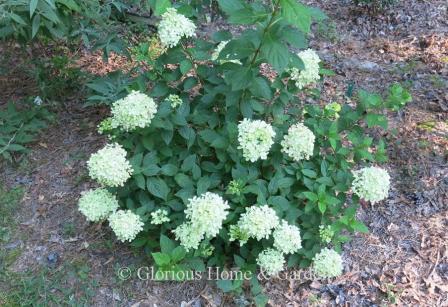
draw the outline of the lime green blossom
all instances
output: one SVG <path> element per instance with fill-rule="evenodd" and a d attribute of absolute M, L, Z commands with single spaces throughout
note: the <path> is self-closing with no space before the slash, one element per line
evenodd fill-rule
<path fill-rule="evenodd" d="M 275 229 L 273 233 L 274 243 L 274 247 L 281 252 L 285 254 L 292 254 L 298 251 L 302 247 L 301 242 L 301 237 L 299 228 L 293 225 L 289 225 L 284 219 L 281 224 Z"/>
<path fill-rule="evenodd" d="M 254 162 L 259 159 L 266 160 L 270 149 L 274 142 L 275 133 L 271 125 L 265 122 L 260 120 L 256 120 L 244 119 L 238 126 L 238 138 L 239 144 L 238 148 L 243 150 L 243 157 L 248 161 Z"/>
<path fill-rule="evenodd" d="M 301 123 L 297 123 L 288 129 L 288 134 L 284 136 L 284 138 L 281 143 L 282 147 L 282 151 L 295 161 L 308 160 L 313 154 L 315 138 L 314 134 L 311 130 Z"/>
<path fill-rule="evenodd" d="M 138 233 L 140 233 L 143 229 L 144 223 L 141 221 L 140 216 L 134 213 L 130 210 L 119 210 L 109 216 L 109 222 L 110 226 L 119 240 L 123 242 L 130 241 L 134 240 Z"/>
<path fill-rule="evenodd" d="M 172 105 L 170 106 L 174 109 L 181 105 L 183 102 L 181 98 L 177 95 L 173 94 L 171 94 L 165 99 Z"/>
<path fill-rule="evenodd" d="M 357 171 L 353 171 L 354 179 L 352 183 L 352 189 L 355 194 L 364 200 L 372 202 L 373 204 L 387 198 L 390 187 L 390 177 L 387 171 L 381 168 L 372 166 L 373 167 L 367 167 Z"/>
<path fill-rule="evenodd" d="M 233 180 L 229 182 L 228 189 L 228 193 L 230 194 L 237 195 L 237 196 L 241 195 L 242 191 L 244 187 L 244 183 L 240 180 Z"/>
<path fill-rule="evenodd" d="M 178 14 L 176 8 L 168 8 L 166 12 L 162 15 L 162 19 L 159 24 L 158 29 L 158 34 L 161 42 L 164 47 L 170 48 L 174 47 L 178 44 L 182 37 L 186 38 L 195 36 L 196 27 L 194 23 L 183 15 L 182 14 Z"/>
<path fill-rule="evenodd" d="M 120 128 L 126 131 L 130 131 L 139 127 L 142 128 L 149 126 L 157 111 L 157 105 L 153 99 L 145 94 L 137 91 L 133 91 L 125 97 L 113 103 L 111 110 L 112 115 L 111 122 L 111 126 L 114 128 Z"/>
<path fill-rule="evenodd" d="M 335 251 L 331 249 L 324 248 L 314 257 L 313 262 L 313 270 L 318 277 L 325 278 L 329 278 L 336 277 L 342 274 L 343 268 L 342 257 Z"/>
<path fill-rule="evenodd" d="M 158 225 L 171 221 L 170 220 L 168 216 L 168 212 L 164 209 L 159 209 L 151 213 L 151 224 Z"/>
<path fill-rule="evenodd" d="M 114 187 L 122 186 L 130 177 L 133 171 L 129 162 L 126 158 L 126 151 L 117 143 L 107 145 L 96 153 L 92 154 L 90 158 L 87 162 L 90 177 L 96 180 L 101 184 L 105 186 Z"/>
<path fill-rule="evenodd" d="M 109 215 L 117 210 L 119 206 L 118 201 L 114 195 L 105 189 L 99 188 L 94 190 L 90 190 L 82 194 L 81 198 L 79 200 L 79 211 L 85 216 L 87 220 L 93 222 L 97 222 L 107 218 Z"/>
<path fill-rule="evenodd" d="M 325 225 L 320 225 L 319 228 L 319 234 L 322 241 L 323 242 L 328 244 L 329 243 L 330 243 L 334 235 L 334 231 L 333 231 L 331 226 L 330 225 L 324 226 Z"/>
<path fill-rule="evenodd" d="M 271 248 L 267 248 L 260 253 L 257 258 L 257 264 L 259 265 L 262 272 L 270 276 L 275 275 L 282 271 L 285 265 L 285 260 L 283 254 L 279 251 Z"/>
<path fill-rule="evenodd" d="M 229 229 L 229 241 L 233 242 L 234 241 L 238 241 L 240 242 L 240 246 L 243 246 L 249 239 L 250 238 L 248 233 L 247 232 L 243 232 L 237 225 L 231 225 Z"/>

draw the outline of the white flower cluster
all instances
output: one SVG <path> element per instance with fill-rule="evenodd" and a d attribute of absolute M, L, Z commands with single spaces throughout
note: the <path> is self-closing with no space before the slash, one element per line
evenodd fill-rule
<path fill-rule="evenodd" d="M 133 91 L 125 97 L 113 103 L 111 110 L 112 115 L 111 124 L 114 129 L 119 127 L 125 131 L 130 131 L 139 127 L 143 128 L 149 125 L 157 112 L 157 106 L 154 100 L 150 97 L 138 91 Z"/>
<path fill-rule="evenodd" d="M 166 222 L 169 222 L 170 220 L 168 216 L 168 212 L 166 210 L 162 209 L 159 209 L 151 213 L 151 224 L 158 225 L 162 224 Z"/>
<path fill-rule="evenodd" d="M 218 58 L 221 52 L 227 44 L 230 41 L 221 41 L 214 50 L 212 54 L 211 59 L 212 61 L 216 61 Z M 220 60 L 221 65 L 222 64 L 228 62 L 229 62 L 241 65 L 242 64 L 240 60 L 234 59 L 236 60 Z"/>
<path fill-rule="evenodd" d="M 110 215 L 109 219 L 108 219 L 110 226 L 116 235 L 119 240 L 123 242 L 128 241 L 132 241 L 136 237 L 138 233 L 142 231 L 144 223 L 143 223 L 138 215 L 134 213 L 130 210 L 120 210 Z"/>
<path fill-rule="evenodd" d="M 354 193 L 364 200 L 372 202 L 373 204 L 387 198 L 390 187 L 390 177 L 387 171 L 381 168 L 372 166 L 357 171 L 353 171 L 354 179 L 352 183 L 352 188 Z"/>
<path fill-rule="evenodd" d="M 177 45 L 182 37 L 186 37 L 186 38 L 195 36 L 196 27 L 194 23 L 183 15 L 182 14 L 178 14 L 176 9 L 172 8 L 168 8 L 166 12 L 162 15 L 162 19 L 159 24 L 158 29 L 158 34 L 160 39 L 163 46 L 171 48 Z"/>
<path fill-rule="evenodd" d="M 279 219 L 274 210 L 266 205 L 262 206 L 252 206 L 246 209 L 246 212 L 242 214 L 238 222 L 238 227 L 239 231 L 245 234 L 250 238 L 250 237 L 254 238 L 258 240 L 269 237 L 273 229 L 279 225 Z M 240 242 L 243 244 L 246 242 Z"/>
<path fill-rule="evenodd" d="M 288 134 L 284 136 L 284 138 L 281 143 L 282 147 L 282 151 L 295 161 L 299 161 L 304 159 L 307 160 L 313 155 L 315 136 L 311 130 L 301 123 L 297 123 L 288 129 Z"/>
<path fill-rule="evenodd" d="M 275 132 L 271 125 L 261 120 L 257 120 L 244 119 L 238 126 L 238 138 L 239 144 L 238 148 L 243 150 L 243 157 L 248 161 L 254 162 L 259 159 L 266 160 L 270 149 L 274 142 Z"/>
<path fill-rule="evenodd" d="M 181 98 L 177 95 L 173 94 L 171 94 L 165 99 L 172 105 L 170 106 L 174 109 L 181 105 L 183 102 Z"/>
<path fill-rule="evenodd" d="M 105 189 L 99 188 L 94 190 L 90 190 L 84 193 L 79 200 L 79 211 L 85 216 L 88 221 L 95 222 L 101 221 L 117 210 L 119 206 L 118 201 L 114 195 Z"/>
<path fill-rule="evenodd" d="M 324 226 L 325 225 L 320 225 L 319 228 L 319 234 L 321 241 L 328 244 L 329 243 L 330 243 L 334 235 L 334 232 L 331 226 L 330 225 Z"/>
<path fill-rule="evenodd" d="M 292 254 L 298 251 L 302 247 L 301 242 L 301 237 L 299 228 L 293 225 L 289 225 L 284 219 L 281 224 L 275 229 L 273 233 L 274 243 L 274 247 L 279 251 L 284 254 Z"/>
<path fill-rule="evenodd" d="M 338 276 L 342 274 L 343 268 L 342 261 L 342 257 L 335 251 L 331 249 L 325 248 L 320 251 L 320 253 L 316 254 L 313 260 L 313 269 L 317 276 L 324 278 L 330 278 Z"/>
<path fill-rule="evenodd" d="M 257 258 L 257 263 L 260 267 L 263 273 L 267 273 L 269 275 L 275 275 L 279 273 L 279 272 L 283 270 L 285 264 L 285 260 L 283 254 L 279 251 L 271 248 L 267 248 L 260 253 Z"/>
<path fill-rule="evenodd" d="M 96 180 L 101 184 L 105 186 L 115 187 L 122 186 L 131 175 L 133 171 L 129 162 L 126 158 L 126 151 L 117 143 L 107 145 L 96 153 L 92 154 L 90 158 L 87 162 L 90 177 Z"/>
<path fill-rule="evenodd" d="M 189 199 L 185 213 L 188 221 L 183 224 L 174 230 L 176 237 L 186 249 L 196 249 L 204 237 L 211 238 L 215 237 L 219 232 L 222 226 L 222 224 L 228 213 L 227 211 L 229 207 L 228 203 L 215 193 L 206 192 L 200 196 Z"/>
<path fill-rule="evenodd" d="M 290 76 L 291 76 L 291 80 L 295 81 L 296 86 L 300 89 L 306 86 L 319 80 L 320 76 L 319 75 L 319 64 L 321 60 L 315 51 L 311 49 L 307 49 L 298 53 L 298 55 L 304 64 L 304 69 L 300 70 L 295 67 L 289 70 Z"/>

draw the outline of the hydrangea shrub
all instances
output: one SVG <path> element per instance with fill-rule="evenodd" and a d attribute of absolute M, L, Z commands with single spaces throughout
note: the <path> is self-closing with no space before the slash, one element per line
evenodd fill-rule
<path fill-rule="evenodd" d="M 321 277 L 333 277 L 342 273 L 342 261 L 339 255 L 341 244 L 348 239 L 341 232 L 365 231 L 366 227 L 355 218 L 361 197 L 366 201 L 377 202 L 386 198 L 390 183 L 388 172 L 376 166 L 387 160 L 385 143 L 381 138 L 370 136 L 369 131 L 388 128 L 384 109 L 396 110 L 410 100 L 409 94 L 396 84 L 383 96 L 359 90 L 355 96 L 336 102 L 320 101 L 317 82 L 329 74 L 315 51 L 308 49 L 305 37 L 313 21 L 326 18 L 321 12 L 292 0 L 274 1 L 268 5 L 235 0 L 218 2 L 231 24 L 250 25 L 237 37 L 226 31 L 218 31 L 208 39 L 199 38 L 194 23 L 174 8 L 169 8 L 162 16 L 159 27 L 159 37 L 164 50 L 157 59 L 151 59 L 152 68 L 138 78 L 128 96 L 114 103 L 111 114 L 100 126 L 101 132 L 109 135 L 111 144 L 92 155 L 88 164 L 90 176 L 117 196 L 121 208 L 109 217 L 110 226 L 121 241 L 128 241 L 152 254 L 159 269 L 175 270 L 189 268 L 203 270 L 206 266 L 237 267 L 249 271 L 263 270 L 269 275 L 274 275 L 289 267 L 306 267 L 311 265 Z M 275 71 L 275 76 L 263 74 L 259 69 L 262 63 L 268 63 Z M 228 291 L 238 289 L 241 284 L 236 281 L 224 287 Z M 312 98 L 313 103 L 305 102 L 307 96 Z M 305 51 L 292 52 L 292 48 Z"/>

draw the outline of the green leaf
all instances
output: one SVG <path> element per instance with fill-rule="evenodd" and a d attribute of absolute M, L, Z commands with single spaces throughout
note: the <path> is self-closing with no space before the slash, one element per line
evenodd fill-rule
<path fill-rule="evenodd" d="M 149 192 L 153 195 L 166 201 L 169 192 L 169 188 L 165 182 L 165 181 L 159 178 L 154 178 L 152 177 L 147 179 L 147 188 Z"/>
<path fill-rule="evenodd" d="M 266 295 L 261 293 L 257 295 L 254 298 L 255 303 L 257 307 L 262 307 L 266 306 L 269 300 L 269 297 Z"/>
<path fill-rule="evenodd" d="M 186 253 L 185 249 L 181 246 L 178 246 L 172 251 L 171 256 L 173 262 L 178 262 L 183 259 L 185 258 Z"/>
<path fill-rule="evenodd" d="M 353 220 L 354 221 L 350 222 L 350 226 L 356 231 L 358 231 L 362 233 L 368 233 L 369 231 L 369 230 L 365 224 L 359 221 Z"/>
<path fill-rule="evenodd" d="M 318 204 L 319 211 L 323 214 L 324 213 L 325 213 L 327 206 L 325 202 L 323 202 L 319 201 Z"/>
<path fill-rule="evenodd" d="M 197 185 L 197 195 L 200 195 L 206 192 L 209 188 L 211 184 L 211 181 L 209 177 L 208 176 L 204 176 L 199 179 Z"/>
<path fill-rule="evenodd" d="M 284 17 L 286 21 L 295 26 L 305 33 L 308 33 L 310 30 L 312 20 L 310 11 L 308 7 L 300 3 L 295 0 L 280 0 L 281 8 L 281 13 L 282 17 Z"/>
<path fill-rule="evenodd" d="M 166 254 L 170 254 L 174 249 L 176 246 L 175 242 L 166 236 L 162 234 L 161 233 L 160 240 L 160 245 L 162 253 Z"/>
<path fill-rule="evenodd" d="M 376 126 L 379 126 L 385 129 L 387 129 L 388 123 L 386 116 L 379 114 L 367 114 L 365 118 L 367 124 L 369 128 Z"/>
<path fill-rule="evenodd" d="M 38 31 L 40 27 L 40 19 L 41 19 L 40 15 L 36 15 L 33 17 L 32 24 L 32 38 L 34 38 Z"/>
<path fill-rule="evenodd" d="M 169 0 L 156 0 L 151 2 L 155 2 L 154 10 L 154 14 L 157 16 L 159 16 L 166 12 L 167 9 L 171 7 L 171 4 Z"/>
<path fill-rule="evenodd" d="M 266 36 L 261 48 L 261 53 L 264 58 L 268 61 L 268 63 L 272 65 L 277 72 L 282 73 L 284 69 L 289 63 L 289 51 L 287 47 L 274 36 L 271 34 Z"/>
<path fill-rule="evenodd" d="M 31 0 L 29 4 L 29 8 L 30 18 L 32 18 L 37 7 L 38 3 L 39 0 Z"/>
<path fill-rule="evenodd" d="M 318 198 L 318 197 L 315 193 L 308 191 L 307 192 L 303 192 L 303 194 L 306 198 L 312 202 L 317 202 Z"/>
<path fill-rule="evenodd" d="M 141 174 L 137 174 L 139 175 L 135 175 L 134 178 L 136 182 L 136 185 L 141 189 L 145 189 L 146 184 L 145 177 Z"/>
<path fill-rule="evenodd" d="M 161 170 L 162 174 L 166 175 L 167 176 L 172 176 L 176 175 L 176 174 L 178 170 L 177 166 L 176 166 L 173 164 L 166 164 L 162 166 Z"/>
<path fill-rule="evenodd" d="M 310 178 L 315 178 L 317 177 L 317 173 L 315 171 L 308 169 L 302 169 L 302 173 L 306 176 Z"/>
<path fill-rule="evenodd" d="M 170 264 L 171 260 L 170 256 L 169 255 L 164 253 L 157 252 L 151 254 L 157 266 L 162 267 L 167 265 Z"/>
<path fill-rule="evenodd" d="M 216 283 L 219 289 L 226 293 L 226 292 L 230 292 L 234 290 L 235 288 L 233 284 L 232 280 L 225 279 L 221 279 L 216 282 Z"/>
<path fill-rule="evenodd" d="M 191 62 L 189 60 L 185 60 L 180 63 L 180 70 L 183 75 L 190 71 L 191 70 L 193 66 Z"/>
<path fill-rule="evenodd" d="M 271 99 L 272 97 L 272 93 L 271 88 L 269 83 L 267 79 L 260 77 L 256 77 L 258 78 L 254 78 L 253 82 L 250 88 L 250 90 L 254 96 L 261 97 L 267 99 Z"/>

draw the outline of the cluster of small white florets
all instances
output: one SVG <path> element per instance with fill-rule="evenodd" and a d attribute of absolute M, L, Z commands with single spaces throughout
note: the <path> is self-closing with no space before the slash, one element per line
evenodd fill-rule
<path fill-rule="evenodd" d="M 195 36 L 196 27 L 194 23 L 183 15 L 182 14 L 178 14 L 176 9 L 172 8 L 168 8 L 166 12 L 162 15 L 162 19 L 159 24 L 158 29 L 158 34 L 161 42 L 164 47 L 173 47 L 177 45 L 182 37 L 186 38 Z"/>
<path fill-rule="evenodd" d="M 291 78 L 291 80 L 295 81 L 296 86 L 300 89 L 306 86 L 319 80 L 320 76 L 319 75 L 319 64 L 321 60 L 315 51 L 311 49 L 307 49 L 298 53 L 298 55 L 304 64 L 304 68 L 305 69 L 301 70 L 295 67 L 290 69 L 289 71 Z"/>
<path fill-rule="evenodd" d="M 304 159 L 307 160 L 313 155 L 315 136 L 311 130 L 301 123 L 297 123 L 288 129 L 288 134 L 284 136 L 284 138 L 281 143 L 282 147 L 282 151 L 295 161 L 299 161 Z"/>
<path fill-rule="evenodd" d="M 134 240 L 138 233 L 142 231 L 144 223 L 143 223 L 138 215 L 134 213 L 130 210 L 119 210 L 109 216 L 109 219 L 108 219 L 110 226 L 116 235 L 119 240 L 123 242 L 130 241 Z"/>
<path fill-rule="evenodd" d="M 215 237 L 221 229 L 222 224 L 228 213 L 229 206 L 227 202 L 218 195 L 214 193 L 206 192 L 200 196 L 189 199 L 185 212 L 186 218 L 189 220 L 174 230 L 176 237 L 187 250 L 191 248 L 195 250 L 204 237 L 211 238 Z"/>
<path fill-rule="evenodd" d="M 343 270 L 342 257 L 335 251 L 331 249 L 325 248 L 315 255 L 313 262 L 313 270 L 318 277 L 325 278 L 330 278 L 335 277 L 341 275 Z"/>
<path fill-rule="evenodd" d="M 212 61 L 216 61 L 218 58 L 221 52 L 225 47 L 229 41 L 221 41 L 218 45 L 214 50 L 212 54 L 211 59 Z M 231 62 L 237 64 L 242 64 L 241 61 L 237 60 L 238 59 L 233 60 L 229 60 L 225 59 L 226 60 L 220 60 L 221 65 L 222 64 L 227 62 Z"/>
<path fill-rule="evenodd" d="M 284 254 L 292 254 L 298 251 L 302 247 L 301 242 L 301 237 L 299 228 L 293 225 L 289 225 L 284 219 L 281 224 L 275 229 L 273 233 L 274 243 L 274 247 L 279 251 Z"/>
<path fill-rule="evenodd" d="M 330 243 L 334 235 L 334 232 L 331 226 L 332 225 L 323 226 L 325 225 L 320 225 L 319 228 L 319 234 L 321 241 L 328 244 L 329 243 Z"/>
<path fill-rule="evenodd" d="M 182 99 L 177 95 L 173 94 L 170 94 L 166 99 L 166 101 L 168 101 L 173 109 L 177 108 L 179 106 L 183 103 Z"/>
<path fill-rule="evenodd" d="M 352 185 L 353 192 L 361 198 L 365 200 L 370 202 L 375 203 L 387 198 L 390 187 L 390 177 L 387 171 L 381 168 L 372 166 L 357 171 L 353 171 L 354 179 Z"/>
<path fill-rule="evenodd" d="M 257 263 L 260 267 L 263 273 L 265 273 L 268 275 L 275 275 L 282 271 L 284 267 L 285 263 L 284 255 L 279 251 L 271 248 L 267 248 L 260 253 L 257 258 Z"/>
<path fill-rule="evenodd" d="M 271 125 L 261 120 L 257 120 L 244 119 L 238 126 L 238 138 L 239 144 L 238 148 L 243 150 L 243 157 L 248 161 L 254 162 L 259 159 L 266 160 L 270 149 L 274 142 L 275 132 Z"/>
<path fill-rule="evenodd" d="M 119 144 L 115 143 L 107 145 L 96 153 L 92 154 L 90 158 L 87 162 L 90 177 L 96 180 L 101 184 L 105 186 L 114 187 L 122 186 L 131 175 L 133 171 L 129 162 L 126 158 L 126 152 Z"/>
<path fill-rule="evenodd" d="M 97 222 L 107 218 L 109 215 L 117 210 L 119 206 L 118 201 L 114 195 L 105 189 L 99 188 L 94 190 L 90 190 L 82 194 L 78 204 L 80 212 L 85 216 L 87 220 L 93 222 Z"/>
<path fill-rule="evenodd" d="M 256 240 L 260 240 L 264 238 L 268 238 L 271 234 L 272 230 L 279 225 L 279 219 L 274 209 L 271 208 L 266 205 L 262 206 L 252 206 L 246 209 L 246 212 L 242 214 L 237 224 L 238 230 L 244 234 L 249 238 L 255 238 Z M 242 241 L 241 244 L 243 244 L 246 242 Z"/>
<path fill-rule="evenodd" d="M 143 128 L 149 125 L 157 112 L 157 105 L 153 99 L 145 94 L 138 91 L 133 91 L 125 97 L 117 101 L 112 105 L 111 112 L 112 113 L 111 124 L 112 128 L 120 128 L 126 131 L 130 131 L 139 127 Z"/>
<path fill-rule="evenodd" d="M 168 216 L 168 212 L 164 209 L 159 209 L 151 213 L 151 224 L 158 225 L 162 224 L 166 222 L 169 222 L 170 220 Z"/>

